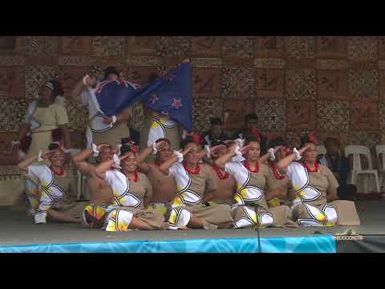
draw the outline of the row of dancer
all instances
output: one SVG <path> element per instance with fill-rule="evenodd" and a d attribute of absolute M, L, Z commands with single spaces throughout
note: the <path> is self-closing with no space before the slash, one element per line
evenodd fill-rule
<path fill-rule="evenodd" d="M 260 143 L 253 137 L 214 143 L 209 147 L 203 148 L 196 138 L 188 136 L 180 144 L 181 150 L 175 151 L 169 139 L 160 139 L 139 152 L 138 146 L 124 139 L 118 150 L 109 144 L 101 144 L 85 150 L 74 156 L 72 160 L 75 166 L 85 175 L 90 193 L 90 202 L 76 202 L 73 194 L 74 182 L 69 181 L 72 173 L 64 171 L 64 153 L 60 145 L 51 145 L 49 152 L 28 158 L 17 165 L 25 172 L 37 187 L 27 190 L 32 212 L 36 223 L 44 223 L 48 219 L 83 223 L 94 228 L 102 228 L 108 231 L 125 231 L 133 229 L 241 228 L 253 226 L 265 227 L 270 226 L 286 227 L 313 226 L 355 225 L 360 223 L 353 202 L 341 200 L 337 200 L 338 183 L 332 172 L 325 166 L 318 164 L 316 146 L 311 140 L 304 140 L 301 149 L 290 150 L 282 139 L 277 139 L 270 142 L 267 154 L 260 155 Z M 47 158 L 49 165 L 40 163 L 33 162 Z M 93 155 L 97 163 L 88 162 Z M 154 161 L 148 161 L 151 155 L 155 156 Z"/>

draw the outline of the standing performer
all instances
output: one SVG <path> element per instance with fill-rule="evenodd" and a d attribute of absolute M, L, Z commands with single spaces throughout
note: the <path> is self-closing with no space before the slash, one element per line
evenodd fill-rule
<path fill-rule="evenodd" d="M 104 72 L 104 80 L 99 84 L 95 76 L 87 74 L 84 78 L 77 83 L 72 93 L 72 98 L 82 105 L 88 107 L 89 115 L 89 125 L 86 132 L 87 138 L 87 148 L 90 148 L 92 143 L 99 144 L 104 143 L 114 146 L 120 139 L 129 137 L 129 133 L 128 122 L 131 117 L 129 112 L 129 108 L 126 109 L 117 114 L 110 117 L 105 116 L 100 109 L 95 93 L 107 81 L 120 81 L 118 70 L 114 67 L 107 67 Z M 134 88 L 138 87 L 137 85 L 126 81 L 126 83 Z"/>
<path fill-rule="evenodd" d="M 63 141 L 66 149 L 71 148 L 71 143 L 69 131 L 66 126 L 69 122 L 67 112 L 63 104 L 63 91 L 59 82 L 55 80 L 50 80 L 41 87 L 38 94 L 39 96 L 37 100 L 32 102 L 28 107 L 24 122 L 20 127 L 18 140 L 13 142 L 12 145 L 15 150 L 18 150 L 19 146 L 23 145 L 22 151 L 27 151 L 27 157 L 35 156 L 40 150 L 44 150 L 54 141 Z M 58 139 L 54 139 L 56 134 L 59 134 Z M 30 142 L 27 141 L 28 138 Z"/>
<path fill-rule="evenodd" d="M 140 134 L 140 146 L 142 149 L 152 145 L 156 141 L 159 139 L 168 139 L 171 144 L 172 148 L 178 149 L 180 141 L 182 137 L 182 133 L 183 129 L 179 126 L 177 122 L 162 114 L 151 110 L 144 105 L 144 125 L 143 129 Z M 152 73 L 149 78 L 149 82 L 151 82 L 158 78 L 158 73 Z M 153 99 L 154 103 L 157 99 L 157 96 L 154 94 Z"/>

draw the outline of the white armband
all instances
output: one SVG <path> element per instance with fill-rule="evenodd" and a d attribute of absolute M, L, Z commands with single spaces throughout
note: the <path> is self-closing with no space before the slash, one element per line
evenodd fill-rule
<path fill-rule="evenodd" d="M 241 138 L 238 138 L 234 140 L 237 144 L 238 142 L 238 145 L 241 149 L 244 145 L 245 140 Z"/>
<path fill-rule="evenodd" d="M 113 163 L 112 165 L 114 168 L 121 169 L 120 164 L 120 159 L 118 155 L 116 154 L 114 154 L 113 157 Z"/>
<path fill-rule="evenodd" d="M 65 149 L 64 147 L 63 152 L 66 153 L 71 153 L 75 150 L 73 148 Z"/>
<path fill-rule="evenodd" d="M 271 148 L 268 150 L 269 156 L 270 154 L 269 158 L 272 162 L 273 160 L 274 162 L 275 158 L 274 148 Z"/>
<path fill-rule="evenodd" d="M 122 144 L 118 144 L 117 147 L 117 155 L 120 156 L 121 154 L 121 150 Z"/>
<path fill-rule="evenodd" d="M 92 145 L 93 155 L 94 157 L 98 157 L 100 152 L 98 149 L 98 146 L 97 148 L 96 144 L 93 143 Z"/>
<path fill-rule="evenodd" d="M 294 147 L 293 152 L 295 155 L 295 160 L 297 161 L 301 159 L 302 157 L 299 151 L 295 148 Z"/>
<path fill-rule="evenodd" d="M 42 154 L 42 150 L 39 150 L 37 158 L 37 161 L 41 162 L 42 160 L 43 162 Z"/>
<path fill-rule="evenodd" d="M 174 151 L 174 154 L 177 158 L 178 162 L 182 162 L 184 158 L 183 154 L 182 153 L 178 151 Z"/>
<path fill-rule="evenodd" d="M 155 141 L 152 146 L 152 151 L 153 149 L 152 154 L 156 154 L 158 151 L 156 146 L 157 144 Z"/>
<path fill-rule="evenodd" d="M 206 156 L 209 160 L 211 157 L 210 146 L 209 145 L 205 145 L 204 150 L 205 148 L 206 154 Z"/>
<path fill-rule="evenodd" d="M 89 76 L 87 73 L 82 79 L 82 83 L 86 86 L 87 86 L 87 82 L 86 81 Z"/>
<path fill-rule="evenodd" d="M 112 118 L 112 120 L 110 124 L 110 127 L 113 127 L 117 120 L 117 116 L 115 115 L 114 115 L 110 118 Z"/>
<path fill-rule="evenodd" d="M 232 158 L 232 161 L 235 162 L 241 162 L 245 160 L 245 159 L 242 155 L 241 151 L 240 150 L 240 146 L 236 146 L 235 150 L 235 154 Z"/>

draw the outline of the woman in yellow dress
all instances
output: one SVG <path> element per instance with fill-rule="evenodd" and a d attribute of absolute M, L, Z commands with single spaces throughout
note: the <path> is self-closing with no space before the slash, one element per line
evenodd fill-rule
<path fill-rule="evenodd" d="M 59 139 L 64 142 L 65 149 L 69 149 L 71 145 L 69 130 L 66 126 L 69 122 L 67 112 L 63 104 L 63 91 L 59 82 L 55 80 L 51 80 L 42 85 L 38 94 L 39 96 L 37 100 L 32 102 L 29 106 L 23 123 L 20 127 L 18 140 L 13 142 L 12 143 L 13 148 L 17 150 L 21 143 L 25 142 L 26 138 L 30 137 L 30 144 L 27 153 L 27 157 L 35 156 L 40 150 L 45 150 L 52 141 L 57 141 L 52 137 L 59 133 Z"/>

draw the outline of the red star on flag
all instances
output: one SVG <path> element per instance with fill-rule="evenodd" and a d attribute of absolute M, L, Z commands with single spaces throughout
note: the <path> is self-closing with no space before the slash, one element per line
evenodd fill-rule
<path fill-rule="evenodd" d="M 176 109 L 180 109 L 178 108 L 182 107 L 182 103 L 180 98 L 175 98 L 174 97 L 172 106 L 176 108 Z"/>

